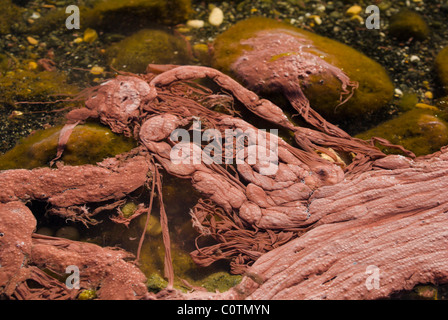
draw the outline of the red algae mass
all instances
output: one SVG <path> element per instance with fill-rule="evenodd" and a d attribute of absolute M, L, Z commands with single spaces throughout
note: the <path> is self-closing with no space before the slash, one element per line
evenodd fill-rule
<path fill-rule="evenodd" d="M 82 289 L 97 289 L 99 299 L 281 299 L 346 299 L 387 297 L 396 291 L 409 288 L 421 282 L 448 283 L 448 270 L 444 268 L 448 238 L 446 212 L 446 199 L 441 191 L 447 186 L 447 149 L 421 159 L 397 145 L 407 156 L 388 156 L 373 145 L 375 140 L 388 144 L 386 140 L 378 138 L 367 141 L 353 138 L 341 129 L 327 122 L 310 107 L 298 102 L 298 107 L 311 129 L 293 125 L 278 106 L 247 89 L 231 78 L 214 69 L 195 66 L 150 66 L 147 74 L 120 76 L 86 92 L 87 100 L 85 108 L 70 111 L 65 129 L 60 134 L 58 153 L 54 168 L 0 171 L 0 242 L 5 249 L 1 254 L 0 294 L 13 299 L 51 298 L 71 299 Z M 127 195 L 141 186 L 151 186 L 151 201 L 140 205 L 141 212 L 151 212 L 154 198 L 158 200 L 165 252 L 165 275 L 168 280 L 167 288 L 156 294 L 147 292 L 144 276 L 129 253 L 117 248 L 104 248 L 94 245 L 33 234 L 36 222 L 23 202 L 33 200 L 47 201 L 53 214 L 87 223 L 96 223 L 93 218 L 99 211 L 119 207 Z M 204 146 L 188 141 L 176 142 L 169 137 L 176 128 L 187 128 L 191 134 L 193 120 L 200 118 L 206 129 L 214 129 L 223 134 L 230 129 L 250 130 L 261 135 L 263 142 L 274 140 L 272 134 L 257 128 L 235 115 L 214 111 L 205 101 L 209 98 L 226 97 L 230 95 L 255 115 L 291 132 L 298 144 L 294 146 L 278 138 L 278 171 L 262 175 L 263 161 L 251 162 L 247 159 L 224 166 L 206 161 L 175 163 L 169 154 L 174 146 L 183 143 L 187 150 L 203 150 Z M 214 238 L 217 244 L 198 246 L 190 255 L 202 267 L 223 259 L 231 260 L 231 272 L 244 275 L 240 284 L 224 293 L 211 293 L 198 290 L 184 293 L 173 288 L 173 270 L 167 219 L 162 196 L 161 168 L 171 175 L 189 180 L 202 197 L 191 210 L 192 222 L 201 235 Z M 111 127 L 112 131 L 134 137 L 140 144 L 130 152 L 107 159 L 96 165 L 67 166 L 58 161 L 73 128 L 91 117 Z M 62 283 L 42 270 L 47 269 L 57 274 L 73 263 L 87 270 L 80 284 L 81 289 L 68 292 Z M 380 269 L 382 276 L 380 290 L 372 291 L 365 285 L 366 268 L 372 265 Z M 323 65 L 326 70 L 337 76 L 349 96 L 354 84 L 337 69 Z M 212 79 L 226 94 L 216 93 L 191 81 L 205 78 Z M 290 75 L 278 73 L 282 77 L 298 77 L 310 71 L 319 72 L 317 57 L 309 65 Z M 271 150 L 265 143 L 245 144 L 244 149 L 259 147 L 266 153 Z M 40 283 L 40 289 L 29 288 L 26 278 Z M 93 201 L 101 206 L 91 213 L 86 205 Z M 132 218 L 112 217 L 116 223 L 127 223 Z M 337 156 L 343 153 L 351 155 L 346 163 Z M 299 42 L 304 52 L 307 44 Z M 151 73 L 158 68 L 159 74 Z"/>

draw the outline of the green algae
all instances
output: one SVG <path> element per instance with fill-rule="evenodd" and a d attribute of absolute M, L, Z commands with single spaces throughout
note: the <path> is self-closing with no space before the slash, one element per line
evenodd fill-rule
<path fill-rule="evenodd" d="M 210 275 L 204 279 L 202 286 L 208 290 L 208 291 L 213 292 L 219 291 L 220 292 L 224 292 L 235 286 L 240 283 L 242 278 L 241 275 L 232 275 L 228 273 L 224 272 L 217 272 Z"/>
<path fill-rule="evenodd" d="M 398 105 L 401 111 L 408 111 L 414 108 L 415 106 L 418 102 L 419 101 L 418 96 L 417 94 L 409 92 L 405 92 L 398 102 Z"/>
<path fill-rule="evenodd" d="M 238 79 L 238 75 L 231 71 L 231 66 L 242 54 L 246 50 L 251 50 L 250 46 L 240 44 L 242 40 L 252 38 L 261 30 L 282 30 L 312 41 L 315 48 L 311 53 L 317 54 L 327 62 L 343 70 L 351 80 L 359 82 L 359 87 L 348 102 L 336 108 L 340 101 L 340 82 L 336 77 L 330 78 L 326 77 L 324 84 L 320 81 L 324 79 L 319 76 L 311 77 L 311 85 L 304 89 L 304 93 L 310 101 L 312 107 L 328 119 L 335 122 L 347 119 L 364 118 L 376 111 L 386 106 L 393 96 L 394 87 L 385 69 L 378 63 L 356 50 L 346 45 L 336 41 L 292 26 L 272 19 L 257 17 L 239 22 L 218 36 L 214 44 L 215 50 L 213 62 L 214 67 Z M 293 54 L 289 52 L 279 52 L 273 59 L 278 59 L 283 56 Z"/>
<path fill-rule="evenodd" d="M 238 284 L 241 280 L 241 275 L 233 275 L 226 271 L 215 271 L 209 268 L 203 268 L 196 266 L 189 254 L 180 248 L 177 244 L 172 242 L 171 247 L 174 274 L 175 276 L 174 283 L 174 287 L 185 292 L 190 289 L 183 280 L 194 286 L 201 286 L 211 292 L 219 291 L 223 292 Z M 147 276 L 148 281 L 147 284 L 149 290 L 153 292 L 157 292 L 166 287 L 167 283 L 166 279 L 162 276 L 164 273 L 164 247 L 160 236 L 155 238 L 151 237 L 143 246 L 141 253 L 140 268 Z"/>
<path fill-rule="evenodd" d="M 389 29 L 389 33 L 393 36 L 397 37 L 398 39 L 405 40 L 412 38 L 419 40 L 425 40 L 429 36 L 430 32 L 429 27 L 426 22 L 421 15 L 416 12 L 412 11 L 408 9 L 404 9 L 391 17 L 390 22 Z"/>
<path fill-rule="evenodd" d="M 89 289 L 85 289 L 80 293 L 79 294 L 77 298 L 79 300 L 92 300 L 96 298 L 97 298 L 96 290 Z"/>
<path fill-rule="evenodd" d="M 435 62 L 436 69 L 437 71 L 438 77 L 446 93 L 448 93 L 448 47 L 446 47 L 440 51 L 437 56 Z"/>
<path fill-rule="evenodd" d="M 138 205 L 133 201 L 127 201 L 121 208 L 121 210 L 125 218 L 130 218 L 136 211 L 138 207 Z"/>
<path fill-rule="evenodd" d="M 146 234 L 151 235 L 149 236 L 155 237 L 161 234 L 162 232 L 162 228 L 160 222 L 158 218 L 152 214 L 151 214 L 149 219 L 148 224 L 146 227 Z M 140 227 L 143 229 L 145 227 L 147 218 L 144 214 L 139 220 Z"/>
<path fill-rule="evenodd" d="M 154 273 L 147 277 L 146 287 L 147 286 L 149 292 L 153 292 L 156 293 L 160 291 L 165 288 L 168 284 L 168 282 L 162 277 L 157 273 Z"/>
<path fill-rule="evenodd" d="M 71 165 L 94 164 L 106 158 L 114 156 L 130 150 L 136 146 L 136 142 L 133 140 L 114 133 L 107 127 L 93 123 L 82 125 L 78 125 L 74 130 L 68 141 L 66 148 L 62 157 L 62 161 L 67 164 Z M 29 136 L 23 139 L 12 149 L 0 156 L 0 170 L 24 168 L 22 169 L 29 169 L 46 166 L 55 157 L 59 135 L 62 125 L 44 130 L 40 130 Z"/>
<path fill-rule="evenodd" d="M 149 63 L 162 64 L 188 64 L 189 60 L 189 56 L 186 47 L 185 41 L 165 31 L 149 29 L 143 29 L 106 49 L 108 60 L 111 66 L 120 70 L 136 73 L 141 73 L 145 72 L 146 68 Z"/>
<path fill-rule="evenodd" d="M 438 112 L 430 109 L 422 109 L 416 108 L 402 114 L 395 118 L 387 121 L 363 133 L 357 135 L 356 138 L 367 139 L 374 137 L 381 137 L 386 139 L 395 144 L 401 145 L 413 152 L 418 156 L 430 154 L 437 151 L 442 147 L 448 144 L 448 124 L 438 116 Z M 385 153 L 393 153 L 396 151 L 381 147 Z"/>

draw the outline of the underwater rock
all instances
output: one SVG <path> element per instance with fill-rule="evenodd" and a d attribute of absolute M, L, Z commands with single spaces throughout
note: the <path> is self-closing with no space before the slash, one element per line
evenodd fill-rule
<path fill-rule="evenodd" d="M 167 287 L 168 282 L 164 279 L 159 275 L 160 274 L 154 273 L 147 277 L 147 281 L 146 284 L 149 292 L 153 292 L 156 293 Z"/>
<path fill-rule="evenodd" d="M 207 277 L 204 281 L 202 286 L 210 292 L 214 292 L 218 291 L 220 292 L 224 292 L 235 286 L 241 282 L 242 276 L 240 275 L 232 275 L 226 272 L 216 272 Z"/>
<path fill-rule="evenodd" d="M 74 227 L 68 226 L 64 226 L 57 230 L 56 235 L 54 236 L 67 239 L 75 241 L 78 241 L 80 238 L 80 234 L 78 230 Z"/>
<path fill-rule="evenodd" d="M 409 38 L 413 38 L 419 40 L 423 40 L 427 38 L 430 34 L 430 30 L 427 24 L 423 18 L 419 13 L 406 9 L 405 9 L 392 16 L 390 20 L 389 31 L 392 36 L 396 37 L 401 40 L 408 40 Z"/>
<path fill-rule="evenodd" d="M 161 30 L 143 29 L 134 34 L 111 46 L 106 52 L 110 65 L 119 70 L 137 73 L 144 73 L 149 63 L 158 64 L 188 64 L 190 59 L 186 47 L 186 42 L 180 38 L 174 36 L 167 32 Z"/>
<path fill-rule="evenodd" d="M 130 150 L 136 146 L 136 142 L 132 139 L 114 133 L 108 128 L 98 124 L 90 123 L 83 125 L 78 125 L 74 130 L 68 142 L 67 147 L 62 158 L 65 163 L 71 165 L 94 164 L 105 159 Z M 0 170 L 13 169 L 19 168 L 28 169 L 47 166 L 51 160 L 55 157 L 56 153 L 60 130 L 63 126 L 59 126 L 48 129 L 36 131 L 33 135 L 23 139 L 12 149 L 0 156 Z"/>
<path fill-rule="evenodd" d="M 407 149 L 414 152 L 416 156 L 425 155 L 438 151 L 442 147 L 448 144 L 448 124 L 437 116 L 437 111 L 430 109 L 415 108 L 415 109 L 408 111 L 393 119 L 387 121 L 363 133 L 357 135 L 356 137 L 363 139 L 368 139 L 372 137 L 381 137 L 387 139 L 392 143 L 402 145 Z M 393 152 L 383 147 L 383 151 L 388 152 Z"/>
<path fill-rule="evenodd" d="M 76 94 L 80 90 L 75 86 L 67 83 L 67 80 L 64 74 L 56 71 L 50 71 L 28 70 L 28 66 L 17 66 L 15 69 L 7 71 L 0 78 L 0 86 L 2 89 L 0 92 L 0 100 L 8 104 L 12 105 L 16 102 L 31 101 L 50 101 L 55 99 L 50 97 L 53 97 L 60 98 Z"/>
<path fill-rule="evenodd" d="M 17 24 L 18 19 L 17 19 L 21 14 L 21 8 L 13 4 L 11 0 L 2 0 L 0 3 L 0 34 L 5 34 L 10 33 L 12 28 L 16 24 Z"/>
<path fill-rule="evenodd" d="M 87 6 L 79 5 L 80 15 L 82 18 L 82 28 L 86 27 L 108 32 L 116 32 L 127 33 L 147 27 L 164 25 L 171 26 L 179 24 L 186 21 L 191 10 L 191 0 L 172 0 L 168 1 L 150 0 L 135 0 L 131 1 L 113 0 L 98 0 L 91 7 Z M 45 15 L 30 28 L 30 32 L 37 33 L 45 32 L 54 29 L 60 28 L 67 17 L 64 8 L 53 10 Z"/>
<path fill-rule="evenodd" d="M 448 47 L 446 47 L 440 51 L 437 56 L 435 62 L 437 73 L 440 81 L 446 93 L 448 93 Z"/>
<path fill-rule="evenodd" d="M 131 201 L 129 201 L 125 203 L 120 209 L 122 213 L 125 218 L 129 218 L 135 213 L 138 208 L 138 206 L 135 202 Z"/>
<path fill-rule="evenodd" d="M 96 23 L 104 27 L 113 28 L 116 30 L 125 29 L 136 30 L 136 27 L 143 27 L 153 25 L 175 25 L 186 21 L 191 10 L 191 0 L 173 0 L 169 1 L 149 0 L 136 0 L 132 1 L 112 0 L 102 0 L 97 2 L 93 9 L 92 15 L 99 17 Z"/>
<path fill-rule="evenodd" d="M 348 118 L 363 117 L 383 107 L 392 98 L 394 88 L 385 70 L 381 65 L 354 49 L 341 43 L 277 21 L 265 18 L 252 18 L 236 24 L 217 37 L 214 44 L 215 52 L 213 63 L 214 67 L 234 77 L 248 87 L 262 94 L 279 93 L 299 84 L 303 92 L 310 102 L 311 107 L 330 120 L 337 121 Z M 354 82 L 358 82 L 358 86 L 353 95 L 345 104 L 338 106 L 341 102 L 342 94 L 347 95 L 349 90 L 348 81 L 342 80 L 342 75 Z"/>
<path fill-rule="evenodd" d="M 160 235 L 162 232 L 162 227 L 161 227 L 159 219 L 152 214 L 151 213 L 148 224 L 146 228 L 146 234 L 147 234 L 153 237 Z M 139 221 L 140 226 L 143 228 L 145 227 L 147 217 L 145 216 L 147 215 L 142 215 L 142 216 Z"/>
<path fill-rule="evenodd" d="M 96 290 L 86 289 L 87 290 L 83 290 L 78 296 L 78 300 L 92 300 L 96 298 L 97 298 Z"/>

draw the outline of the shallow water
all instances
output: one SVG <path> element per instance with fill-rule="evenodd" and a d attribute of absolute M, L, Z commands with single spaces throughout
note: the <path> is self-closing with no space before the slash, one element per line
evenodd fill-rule
<path fill-rule="evenodd" d="M 192 1 L 171 1 L 163 8 L 150 7 L 149 1 L 139 7 L 128 9 L 123 5 L 128 1 L 111 0 L 107 1 L 79 0 L 69 13 L 64 12 L 75 1 L 17 1 L 2 1 L 0 9 L 4 23 L 0 24 L 0 136 L 0 152 L 11 150 L 21 139 L 34 131 L 63 123 L 66 109 L 82 106 L 82 101 L 75 102 L 66 100 L 84 88 L 96 85 L 117 74 L 117 70 L 136 73 L 143 72 L 140 59 L 146 63 L 213 65 L 210 47 L 217 36 L 221 34 L 239 21 L 256 16 L 273 18 L 344 43 L 359 51 L 380 64 L 387 72 L 394 87 L 390 101 L 374 112 L 360 115 L 356 118 L 328 119 L 354 135 L 367 131 L 412 109 L 418 104 L 435 108 L 430 115 L 438 121 L 442 146 L 448 143 L 446 88 L 436 69 L 436 56 L 448 43 L 448 5 L 443 0 L 405 1 L 359 1 L 359 9 L 343 1 L 252 1 Z M 207 270 L 190 266 L 187 253 L 194 249 L 195 232 L 191 227 L 189 211 L 199 197 L 188 182 L 176 180 L 164 175 L 164 197 L 173 243 L 185 257 L 185 268 L 180 272 L 194 284 L 199 284 L 205 276 L 217 271 L 230 271 L 227 263 L 215 265 Z M 68 223 L 79 231 L 79 240 L 93 242 L 103 246 L 119 246 L 135 254 L 142 231 L 141 225 L 136 221 L 128 228 L 112 223 L 104 212 L 101 224 L 87 228 L 78 223 Z M 419 14 L 430 31 L 427 35 L 424 31 L 408 29 L 409 34 L 394 33 L 391 28 L 394 15 L 405 8 Z M 59 218 L 45 216 L 46 204 L 30 203 L 39 220 L 38 228 L 47 227 L 54 234 L 67 223 Z M 153 272 L 162 273 L 162 262 L 142 254 L 142 268 L 149 277 Z M 364 10 L 373 3 L 379 11 L 379 28 L 370 28 L 371 14 Z M 145 33 L 144 46 L 130 36 L 144 29 L 163 30 L 164 34 L 152 32 Z M 293 116 L 293 110 L 281 96 L 273 94 L 269 96 Z M 208 21 L 214 6 L 223 12 L 223 22 Z M 147 252 L 155 249 L 151 244 L 160 243 L 160 237 L 147 236 L 144 247 Z M 143 202 L 148 200 L 148 190 L 138 190 L 130 197 Z M 408 144 L 411 149 L 435 142 L 422 139 Z M 203 27 L 195 28 L 190 20 L 203 20 Z M 257 127 L 270 129 L 269 124 L 255 120 Z M 395 138 L 400 143 L 407 143 L 405 134 Z M 251 122 L 249 114 L 243 112 L 242 117 Z M 421 131 L 418 127 L 415 132 L 409 133 L 412 137 Z M 143 15 L 146 11 L 154 13 L 149 17 Z M 282 133 L 282 137 L 288 141 L 288 133 Z M 437 298 L 446 298 L 445 290 Z M 133 54 L 140 51 L 148 56 Z M 390 133 L 392 138 L 400 134 Z M 153 214 L 158 216 L 156 207 Z M 147 42 L 153 50 L 148 50 Z M 94 19 L 101 14 L 103 18 Z"/>

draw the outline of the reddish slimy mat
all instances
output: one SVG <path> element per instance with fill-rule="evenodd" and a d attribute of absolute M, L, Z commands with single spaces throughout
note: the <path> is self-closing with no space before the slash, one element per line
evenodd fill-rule
<path fill-rule="evenodd" d="M 448 259 L 448 201 L 444 191 L 448 184 L 448 150 L 444 148 L 435 154 L 417 158 L 399 146 L 406 156 L 386 155 L 374 146 L 374 142 L 355 139 L 323 119 L 306 104 L 300 104 L 300 112 L 313 129 L 298 127 L 291 123 L 281 109 L 270 101 L 263 99 L 217 70 L 195 66 L 150 66 L 144 75 L 121 75 L 87 91 L 85 108 L 71 111 L 67 117 L 67 124 L 60 137 L 58 151 L 53 167 L 28 170 L 6 170 L 0 172 L 0 243 L 3 249 L 0 255 L 0 295 L 13 299 L 74 299 L 82 289 L 95 287 L 99 299 L 373 299 L 388 297 L 400 290 L 408 290 L 421 283 L 443 284 L 448 282 L 446 263 Z M 146 279 L 132 254 L 118 248 L 104 248 L 97 245 L 34 234 L 36 221 L 24 202 L 35 200 L 48 202 L 54 214 L 89 224 L 100 211 L 113 208 L 113 203 L 90 213 L 84 204 L 106 202 L 121 204 L 124 196 L 145 185 L 152 191 L 151 201 L 142 205 L 140 214 L 148 214 L 154 201 L 158 201 L 165 246 L 165 274 L 169 285 L 158 293 L 149 293 L 145 285 Z M 230 96 L 257 116 L 293 133 L 297 146 L 278 140 L 279 167 L 273 175 L 260 175 L 261 165 L 247 162 L 223 166 L 212 163 L 174 164 L 169 157 L 174 144 L 169 135 L 177 128 L 190 128 L 194 119 L 200 118 L 206 130 L 212 128 L 222 132 L 228 129 L 252 130 L 261 133 L 259 129 L 233 114 L 216 112 L 207 97 Z M 170 175 L 189 180 L 203 197 L 191 211 L 193 225 L 201 234 L 213 237 L 218 243 L 208 247 L 199 247 L 190 254 L 197 264 L 204 266 L 223 259 L 230 259 L 232 272 L 243 275 L 242 282 L 224 293 L 213 293 L 198 289 L 185 293 L 173 288 L 173 270 L 167 219 L 161 191 L 163 187 L 160 172 L 162 168 Z M 114 131 L 136 139 L 141 144 L 131 152 L 107 159 L 95 165 L 69 166 L 57 161 L 74 126 L 90 118 L 97 119 Z M 82 265 L 80 290 L 68 290 L 65 285 L 42 270 L 62 274 L 68 265 Z M 379 289 L 369 289 L 366 285 L 366 269 L 375 265 L 381 272 Z M 193 82 L 204 77 L 213 80 L 223 91 L 216 93 Z M 125 223 L 134 217 L 114 216 L 116 223 Z M 349 163 L 342 161 L 338 154 L 350 154 Z M 39 284 L 38 289 L 29 285 L 30 279 Z M 264 140 L 274 139 L 269 133 L 263 133 Z M 189 149 L 201 148 L 189 141 Z"/>

